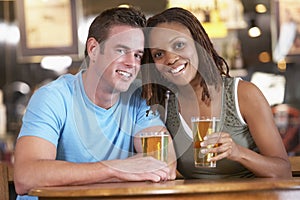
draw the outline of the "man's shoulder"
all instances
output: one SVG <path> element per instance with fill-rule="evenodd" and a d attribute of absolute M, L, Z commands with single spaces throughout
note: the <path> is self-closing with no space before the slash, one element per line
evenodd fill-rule
<path fill-rule="evenodd" d="M 59 99 L 59 97 L 66 98 L 72 94 L 74 89 L 74 83 L 76 79 L 76 76 L 71 74 L 67 74 L 59 76 L 57 79 L 56 79 L 44 85 L 37 89 L 34 93 L 35 96 L 44 96 L 44 98 L 50 98 L 52 97 L 56 99 Z"/>
<path fill-rule="evenodd" d="M 52 90 L 62 90 L 66 89 L 71 88 L 71 87 L 76 79 L 76 76 L 71 74 L 65 74 L 58 77 L 58 78 L 41 87 L 41 89 Z"/>

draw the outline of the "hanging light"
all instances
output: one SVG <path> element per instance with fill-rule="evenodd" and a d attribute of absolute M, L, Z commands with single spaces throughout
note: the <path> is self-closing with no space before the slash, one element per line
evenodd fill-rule
<path fill-rule="evenodd" d="M 264 4 L 260 3 L 255 6 L 255 11 L 258 13 L 262 13 L 260 14 L 265 13 L 267 12 L 267 8 Z"/>
<path fill-rule="evenodd" d="M 261 35 L 261 31 L 260 29 L 256 24 L 254 19 L 251 19 L 250 22 L 250 28 L 248 30 L 248 35 L 253 38 L 258 37 Z"/>
<path fill-rule="evenodd" d="M 131 6 L 127 4 L 121 4 L 117 7 L 125 8 L 129 8 Z"/>

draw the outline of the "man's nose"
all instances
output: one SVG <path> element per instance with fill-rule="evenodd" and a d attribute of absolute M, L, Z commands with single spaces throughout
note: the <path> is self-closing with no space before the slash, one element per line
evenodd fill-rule
<path fill-rule="evenodd" d="M 126 65 L 132 67 L 136 66 L 138 62 L 138 61 L 134 52 L 127 52 L 125 56 L 124 55 L 125 63 Z"/>

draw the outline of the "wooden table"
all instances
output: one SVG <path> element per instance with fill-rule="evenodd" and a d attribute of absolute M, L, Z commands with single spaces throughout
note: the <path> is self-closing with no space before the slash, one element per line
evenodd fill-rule
<path fill-rule="evenodd" d="M 203 199 L 208 199 L 212 200 L 217 199 L 241 199 L 245 200 L 250 199 L 274 199 L 278 200 L 295 199 L 300 199 L 300 178 L 297 177 L 292 179 L 255 179 L 221 180 L 181 180 L 169 181 L 162 183 L 139 182 L 94 184 L 81 186 L 47 187 L 36 188 L 30 191 L 29 195 L 38 196 L 40 200 L 47 199 L 119 199 L 184 199 L 188 200 Z"/>

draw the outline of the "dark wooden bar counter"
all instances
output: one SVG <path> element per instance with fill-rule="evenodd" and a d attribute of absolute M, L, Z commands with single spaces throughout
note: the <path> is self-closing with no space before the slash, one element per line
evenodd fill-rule
<path fill-rule="evenodd" d="M 37 188 L 30 191 L 29 195 L 38 196 L 40 200 L 47 199 L 128 199 L 194 199 L 241 199 L 245 200 L 250 199 L 285 199 L 300 199 L 300 179 L 299 177 L 291 179 L 270 179 L 266 178 L 262 179 L 246 179 L 224 180 L 181 180 L 169 181 L 162 183 L 140 182 L 113 183 L 97 184 L 78 186 L 46 187 Z"/>

